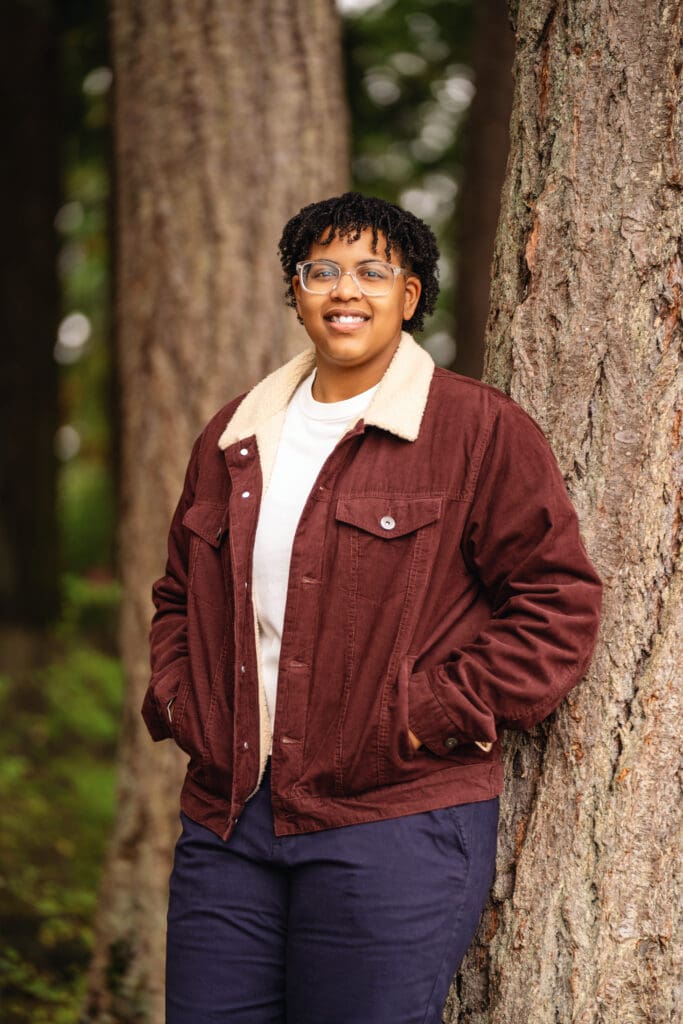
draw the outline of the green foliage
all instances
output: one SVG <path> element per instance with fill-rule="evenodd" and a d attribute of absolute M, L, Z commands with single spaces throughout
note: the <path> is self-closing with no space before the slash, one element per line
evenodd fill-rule
<path fill-rule="evenodd" d="M 64 463 L 59 474 L 58 495 L 58 507 L 63 549 L 64 564 L 73 572 L 84 572 L 108 562 L 107 554 L 111 551 L 115 530 L 116 504 L 113 479 L 109 468 L 104 461 L 96 457 L 79 456 Z"/>
<path fill-rule="evenodd" d="M 3 1024 L 76 1024 L 92 943 L 93 918 L 101 866 L 114 810 L 115 756 L 123 682 L 119 661 L 93 644 L 93 637 L 113 636 L 120 594 L 117 584 L 96 584 L 72 576 L 64 581 L 65 614 L 52 640 L 57 653 L 44 668 L 13 678 L 0 676 L 0 715 L 5 726 L 0 737 L 0 930 L 6 938 L 0 957 Z"/>
<path fill-rule="evenodd" d="M 469 103 L 471 72 L 469 65 L 473 28 L 474 5 L 472 0 L 398 0 L 376 4 L 361 15 L 348 15 L 345 22 L 345 51 L 347 66 L 347 92 L 353 127 L 354 169 L 357 180 L 385 198 L 396 200 L 401 192 L 422 184 L 426 173 L 438 171 L 447 175 L 457 174 L 460 157 L 458 128 Z"/>
<path fill-rule="evenodd" d="M 92 567 L 105 571 L 114 565 L 114 535 L 116 511 L 116 409 L 111 330 L 110 149 L 111 70 L 108 66 L 107 20 L 108 4 L 103 0 L 64 0 L 59 9 L 58 28 L 63 90 L 63 120 L 62 153 L 64 202 L 54 218 L 60 241 L 58 265 L 63 314 L 54 355 L 60 366 L 59 383 L 62 425 L 56 437 L 56 451 L 62 463 L 59 479 L 59 509 L 63 540 L 63 569 L 81 573 Z"/>

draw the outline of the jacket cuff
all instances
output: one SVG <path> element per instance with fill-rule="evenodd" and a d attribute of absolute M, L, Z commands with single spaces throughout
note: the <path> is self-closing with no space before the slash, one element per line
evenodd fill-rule
<path fill-rule="evenodd" d="M 409 704 L 409 728 L 428 750 L 437 755 L 446 756 L 452 753 L 455 748 L 461 744 L 473 743 L 486 753 L 493 748 L 493 742 L 466 735 L 435 696 L 431 686 L 428 672 L 423 671 L 411 675 L 408 688 Z"/>

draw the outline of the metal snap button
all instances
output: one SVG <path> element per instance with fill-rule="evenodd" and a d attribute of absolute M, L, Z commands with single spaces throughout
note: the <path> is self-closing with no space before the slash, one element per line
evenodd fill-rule
<path fill-rule="evenodd" d="M 447 749 L 451 749 L 455 748 L 458 744 L 458 739 L 452 736 L 450 736 L 445 739 L 444 744 Z"/>
<path fill-rule="evenodd" d="M 382 528 L 389 531 L 394 529 L 396 524 L 394 518 L 389 515 L 384 515 L 380 520 L 380 524 Z"/>
<path fill-rule="evenodd" d="M 244 447 L 240 449 L 240 455 L 244 456 L 248 455 L 249 451 L 248 448 Z"/>
<path fill-rule="evenodd" d="M 245 491 L 241 493 L 242 498 L 247 498 L 250 496 L 250 492 L 249 491 Z"/>

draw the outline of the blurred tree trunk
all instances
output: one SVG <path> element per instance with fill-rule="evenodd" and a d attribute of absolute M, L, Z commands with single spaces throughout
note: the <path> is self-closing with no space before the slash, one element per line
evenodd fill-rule
<path fill-rule="evenodd" d="M 16 628 L 16 633 L 3 632 L 0 663 L 8 669 L 10 656 L 16 653 L 22 630 L 26 630 L 29 661 L 40 647 L 32 630 L 40 630 L 57 615 L 59 591 L 59 538 L 56 513 L 56 460 L 53 446 L 57 424 L 57 368 L 53 355 L 60 309 L 55 221 L 60 202 L 61 184 L 59 141 L 60 112 L 57 22 L 53 5 L 13 0 L 3 7 L 3 29 L 0 44 L 0 116 L 4 135 L 0 165 L 0 193 L 3 198 L 3 266 L 0 278 L 0 522 L 0 623 Z"/>
<path fill-rule="evenodd" d="M 333 0 L 253 0 L 249 5 L 191 1 L 180 6 L 167 0 L 116 0 L 112 16 L 117 176 L 117 337 L 122 396 L 122 514 L 119 543 L 124 588 L 121 644 L 128 680 L 120 756 L 119 810 L 100 900 L 97 941 L 84 1020 L 102 1022 L 162 1022 L 165 914 L 172 849 L 178 830 L 178 797 L 185 759 L 171 743 L 152 745 L 139 714 L 149 673 L 147 639 L 152 610 L 150 583 L 164 571 L 166 535 L 193 440 L 214 411 L 306 343 L 292 311 L 286 308 L 276 247 L 283 223 L 305 203 L 339 191 L 347 181 L 347 118 L 341 83 L 339 32 Z"/>
<path fill-rule="evenodd" d="M 683 454 L 681 450 L 683 237 L 681 74 L 682 6 L 659 0 L 574 0 L 561 6 L 551 0 L 526 0 L 513 6 L 517 44 L 510 154 L 494 258 L 485 377 L 520 401 L 539 421 L 553 445 L 582 521 L 583 536 L 606 585 L 601 640 L 589 676 L 545 727 L 530 738 L 509 736 L 497 882 L 476 941 L 463 966 L 445 1019 L 462 1024 L 667 1024 L 681 1016 L 675 1005 L 676 877 L 679 792 L 676 773 L 680 755 L 680 684 L 683 666 L 683 568 L 681 561 Z"/>
<path fill-rule="evenodd" d="M 484 341 L 489 302 L 490 270 L 509 145 L 509 126 L 512 102 L 513 82 L 511 72 L 515 47 L 506 0 L 480 0 L 475 5 L 475 28 L 472 61 L 476 91 L 468 112 L 465 134 L 465 159 L 462 184 L 458 204 L 457 229 L 457 280 L 455 298 L 456 322 L 456 355 L 451 369 L 476 378 L 481 376 L 484 358 Z"/>

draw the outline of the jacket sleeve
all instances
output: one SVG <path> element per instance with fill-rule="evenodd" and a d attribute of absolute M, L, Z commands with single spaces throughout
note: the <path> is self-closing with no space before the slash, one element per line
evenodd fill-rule
<path fill-rule="evenodd" d="M 187 581 L 189 550 L 189 533 L 182 525 L 183 516 L 193 502 L 197 478 L 199 451 L 202 438 L 200 434 L 193 447 L 186 472 L 183 489 L 173 516 L 168 537 L 168 556 L 164 575 L 152 585 L 152 600 L 156 610 L 152 617 L 149 637 L 150 645 L 151 678 L 142 704 L 142 716 L 154 741 L 172 737 L 167 703 L 178 693 L 181 681 L 189 669 L 187 645 Z"/>
<path fill-rule="evenodd" d="M 482 461 L 461 544 L 464 560 L 483 588 L 491 607 L 490 617 L 476 637 L 454 649 L 446 662 L 413 674 L 409 680 L 410 728 L 432 752 L 446 754 L 461 742 L 494 743 L 501 728 L 528 729 L 546 717 L 581 678 L 589 664 L 597 638 L 603 585 L 587 554 L 580 535 L 576 513 L 570 501 L 557 462 L 538 424 L 512 401 L 504 401 L 499 408 Z"/>

